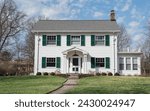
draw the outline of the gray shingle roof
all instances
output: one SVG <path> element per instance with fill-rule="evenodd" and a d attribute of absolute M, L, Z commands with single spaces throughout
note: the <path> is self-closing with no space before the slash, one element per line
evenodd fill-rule
<path fill-rule="evenodd" d="M 103 20 L 41 20 L 37 22 L 34 27 L 32 31 L 33 32 L 119 32 L 119 28 L 116 22 L 117 21 Z"/>

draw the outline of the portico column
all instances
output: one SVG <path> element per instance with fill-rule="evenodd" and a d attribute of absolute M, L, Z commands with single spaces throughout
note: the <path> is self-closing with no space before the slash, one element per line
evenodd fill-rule
<path fill-rule="evenodd" d="M 84 73 L 87 73 L 87 55 L 85 53 L 84 58 Z"/>
<path fill-rule="evenodd" d="M 67 73 L 67 55 L 65 53 L 63 56 L 64 61 L 63 62 L 63 73 Z"/>

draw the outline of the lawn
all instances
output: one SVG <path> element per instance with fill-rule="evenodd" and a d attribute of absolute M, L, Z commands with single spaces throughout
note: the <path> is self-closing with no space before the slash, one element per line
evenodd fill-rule
<path fill-rule="evenodd" d="M 89 77 L 80 79 L 78 83 L 79 85 L 77 86 L 73 89 L 67 92 L 67 93 L 76 94 L 150 94 L 150 77 L 128 77 L 124 76 L 118 77 L 110 77 L 99 76 L 95 77 Z"/>
<path fill-rule="evenodd" d="M 62 84 L 66 79 L 61 77 L 53 76 L 18 76 L 14 77 L 0 77 L 0 94 L 43 94 L 48 93 L 48 92 L 57 88 L 62 85 Z"/>

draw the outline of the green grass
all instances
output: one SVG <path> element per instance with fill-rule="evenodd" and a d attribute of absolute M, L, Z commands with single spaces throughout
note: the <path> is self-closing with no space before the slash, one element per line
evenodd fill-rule
<path fill-rule="evenodd" d="M 0 77 L 0 94 L 43 94 L 48 93 L 48 92 L 57 88 L 62 85 L 62 84 L 66 79 L 61 77 L 51 76 L 20 76 L 16 77 Z"/>
<path fill-rule="evenodd" d="M 76 94 L 150 94 L 150 77 L 104 77 L 101 76 L 97 77 L 89 77 L 80 79 L 78 84 L 80 84 L 73 89 L 67 92 L 67 93 Z"/>

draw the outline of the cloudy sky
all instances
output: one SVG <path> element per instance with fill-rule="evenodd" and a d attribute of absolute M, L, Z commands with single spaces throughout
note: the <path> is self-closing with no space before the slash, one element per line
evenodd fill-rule
<path fill-rule="evenodd" d="M 52 19 L 70 19 L 85 20 L 83 19 L 90 20 L 96 20 L 109 19 L 109 14 L 110 10 L 114 9 L 116 11 L 117 21 L 119 23 L 123 23 L 126 27 L 128 32 L 131 36 L 134 43 L 136 43 L 140 41 L 143 36 L 143 31 L 146 24 L 146 23 L 150 17 L 150 1 L 148 0 L 14 0 L 19 8 L 19 9 L 23 11 L 30 17 L 39 16 L 39 15 Z"/>

